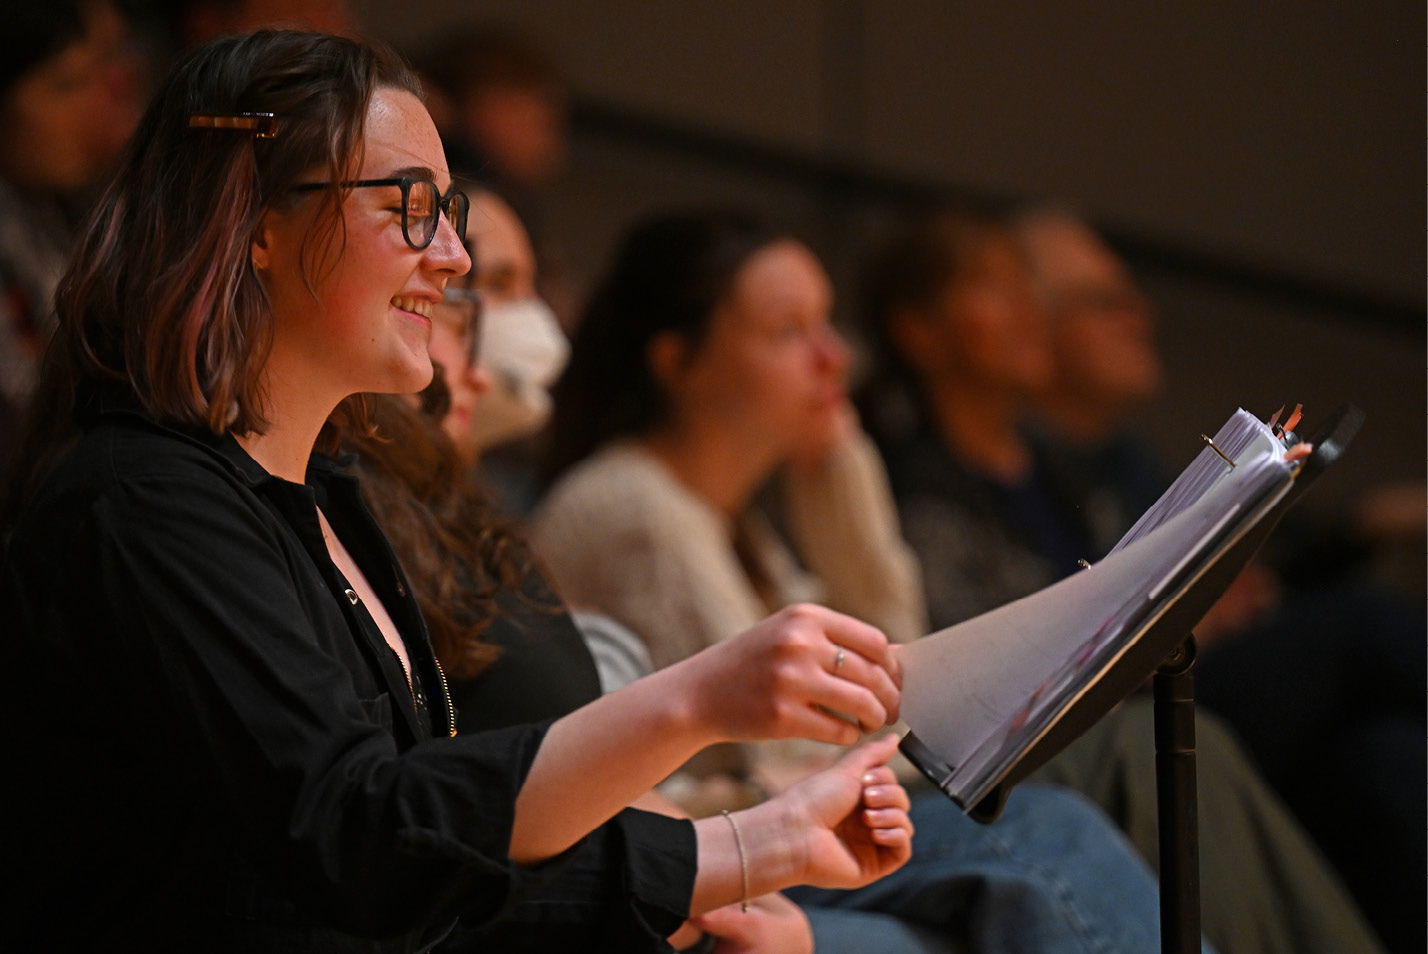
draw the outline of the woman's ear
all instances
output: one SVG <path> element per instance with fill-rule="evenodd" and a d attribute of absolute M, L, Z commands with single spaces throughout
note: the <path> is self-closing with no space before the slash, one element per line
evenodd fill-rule
<path fill-rule="evenodd" d="M 664 392 L 669 393 L 676 391 L 684 370 L 687 366 L 689 348 L 686 339 L 676 331 L 662 331 L 653 336 L 646 347 L 646 360 L 650 369 L 651 376 Z"/>
<path fill-rule="evenodd" d="M 265 214 L 254 234 L 250 250 L 250 259 L 255 270 L 264 271 L 270 267 L 270 246 L 271 242 L 267 222 L 267 218 Z"/>

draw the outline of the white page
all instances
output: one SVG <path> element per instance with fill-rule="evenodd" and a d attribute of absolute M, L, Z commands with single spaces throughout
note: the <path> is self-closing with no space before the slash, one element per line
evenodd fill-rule
<path fill-rule="evenodd" d="M 1119 548 L 1097 564 L 1032 595 L 909 644 L 901 651 L 904 670 L 902 717 L 920 740 L 961 773 L 975 752 L 978 758 L 965 769 L 973 773 L 1007 757 L 1009 738 L 1040 691 L 1067 695 L 1069 684 L 1088 681 L 1108 657 L 1108 647 L 1125 633 L 1148 601 L 1159 598 L 1189 562 L 1210 550 L 1225 528 L 1276 485 L 1286 483 L 1291 469 L 1282 459 L 1283 448 L 1263 424 L 1249 418 L 1258 429 L 1245 427 L 1242 410 L 1221 431 L 1237 430 L 1238 465 L 1232 469 L 1222 462 L 1207 481 L 1204 462 L 1198 459 L 1187 470 L 1198 470 L 1199 499 L 1153 530 Z M 1085 674 L 1067 671 L 1072 659 L 1089 667 Z"/>

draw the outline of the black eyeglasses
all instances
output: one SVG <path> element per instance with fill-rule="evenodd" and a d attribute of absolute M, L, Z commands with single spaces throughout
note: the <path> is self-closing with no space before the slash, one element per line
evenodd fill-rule
<path fill-rule="evenodd" d="M 444 213 L 460 240 L 464 243 L 470 200 L 463 192 L 454 189 L 444 196 L 432 180 L 409 177 L 348 181 L 337 183 L 340 188 L 400 187 L 403 236 L 408 245 L 415 250 L 424 250 L 433 241 L 438 225 L 438 215 Z M 292 191 L 311 191 L 331 187 L 331 182 L 297 184 L 292 187 Z"/>

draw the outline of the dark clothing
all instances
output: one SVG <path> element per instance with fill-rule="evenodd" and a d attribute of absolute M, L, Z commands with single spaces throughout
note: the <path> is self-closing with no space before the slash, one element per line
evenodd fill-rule
<path fill-rule="evenodd" d="M 1036 591 L 1076 571 L 1079 559 L 1097 560 L 1117 541 L 1119 529 L 1110 525 L 1109 515 L 1079 505 L 1083 498 L 1075 474 L 1037 444 L 1032 444 L 1034 467 L 1021 484 L 1007 485 L 976 473 L 963 464 L 939 437 L 926 430 L 898 442 L 881 444 L 904 535 L 921 562 L 930 625 L 935 630 L 956 624 Z"/>
<path fill-rule="evenodd" d="M 482 634 L 481 640 L 501 649 L 496 662 L 473 679 L 453 683 L 451 690 L 460 732 L 475 731 L 558 718 L 598 698 L 602 691 L 592 657 L 566 609 L 538 572 L 531 570 L 523 584 L 523 594 L 501 589 L 496 596 L 496 614 Z"/>
<path fill-rule="evenodd" d="M 689 891 L 681 879 L 687 863 L 680 858 L 679 832 L 687 823 L 636 810 L 628 810 L 587 839 L 550 882 L 520 901 L 495 925 L 480 927 L 462 923 L 438 949 L 449 954 L 480 951 L 521 952 L 580 951 L 586 954 L 621 954 L 665 949 L 658 929 L 638 914 L 633 919 L 621 913 L 631 907 L 631 899 L 669 897 L 666 905 L 688 904 Z M 484 641 L 501 648 L 501 654 L 493 664 L 472 680 L 453 683 L 451 690 L 461 733 L 557 718 L 600 697 L 600 686 L 594 662 L 569 614 L 539 572 L 531 570 L 519 595 L 505 589 L 497 594 L 497 613 L 481 636 Z M 629 855 L 635 863 L 622 877 L 614 873 L 608 858 Z"/>
<path fill-rule="evenodd" d="M 421 949 L 440 937 L 458 915 L 477 925 L 503 914 L 560 866 L 523 871 L 507 859 L 515 799 L 546 728 L 526 726 L 448 739 L 453 714 L 415 603 L 390 547 L 361 502 L 355 480 L 315 457 L 304 486 L 269 476 L 232 438 L 184 434 L 113 401 L 89 419 L 86 433 L 49 475 L 8 542 L 0 575 L 7 654 L 20 677 L 0 699 L 0 735 L 7 755 L 4 857 L 24 878 L 0 903 L 5 947 L 92 950 L 396 951 Z M 328 557 L 315 507 L 319 505 L 402 633 L 412 663 L 411 688 L 400 662 Z M 692 882 L 693 834 L 689 825 L 673 822 L 657 864 L 684 906 L 641 910 L 665 932 L 681 922 Z M 633 845 L 618 829 L 600 840 L 611 864 Z"/>

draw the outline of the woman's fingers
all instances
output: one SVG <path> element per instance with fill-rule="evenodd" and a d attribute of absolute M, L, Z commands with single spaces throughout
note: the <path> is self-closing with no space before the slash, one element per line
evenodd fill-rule
<path fill-rule="evenodd" d="M 862 719 L 866 732 L 896 720 L 900 704 L 900 689 L 894 677 L 885 664 L 870 659 L 856 651 L 839 646 L 835 647 L 834 662 L 828 669 L 828 675 L 835 681 L 830 684 L 834 691 L 845 690 L 847 686 L 860 687 L 872 694 L 881 708 L 881 712 L 875 714 L 880 721 L 872 726 Z M 824 705 L 832 705 L 824 700 Z"/>

